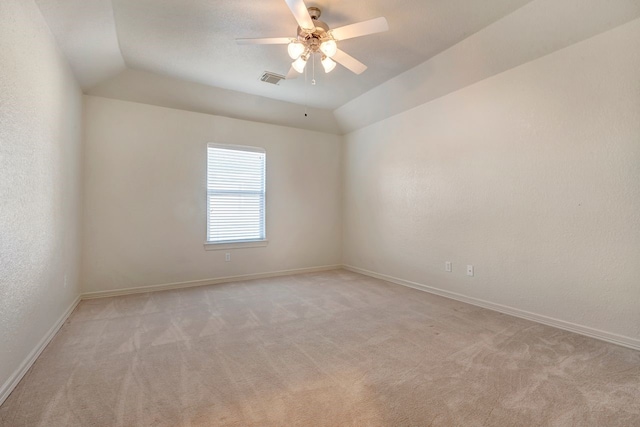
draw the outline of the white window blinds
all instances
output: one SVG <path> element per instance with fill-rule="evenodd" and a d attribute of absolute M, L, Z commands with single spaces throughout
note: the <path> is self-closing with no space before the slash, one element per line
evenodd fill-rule
<path fill-rule="evenodd" d="M 217 243 L 265 240 L 265 182 L 266 154 L 262 148 L 246 147 L 223 146 L 214 144 L 208 144 L 207 193 L 207 241 Z"/>

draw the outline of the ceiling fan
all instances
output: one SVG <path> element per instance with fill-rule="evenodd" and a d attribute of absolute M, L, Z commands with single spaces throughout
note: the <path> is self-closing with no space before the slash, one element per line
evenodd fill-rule
<path fill-rule="evenodd" d="M 331 72 L 338 63 L 356 74 L 361 74 L 366 70 L 367 66 L 336 47 L 338 41 L 388 31 L 388 23 L 384 17 L 377 18 L 332 29 L 325 23 L 319 20 L 322 11 L 316 7 L 307 7 L 303 0 L 284 0 L 293 14 L 298 24 L 297 37 L 259 38 L 239 38 L 235 40 L 239 44 L 252 44 L 256 45 L 271 44 L 288 44 L 288 55 L 294 60 L 286 79 L 294 78 L 299 73 L 303 73 L 308 60 L 314 54 L 322 54 L 321 63 L 326 73 Z"/>

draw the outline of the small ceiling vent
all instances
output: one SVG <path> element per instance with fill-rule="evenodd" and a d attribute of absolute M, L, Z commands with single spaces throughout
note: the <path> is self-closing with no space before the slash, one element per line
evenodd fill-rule
<path fill-rule="evenodd" d="M 267 71 L 266 70 L 260 78 L 261 81 L 272 84 L 277 85 L 278 85 L 281 80 L 285 79 L 285 76 L 270 72 Z"/>

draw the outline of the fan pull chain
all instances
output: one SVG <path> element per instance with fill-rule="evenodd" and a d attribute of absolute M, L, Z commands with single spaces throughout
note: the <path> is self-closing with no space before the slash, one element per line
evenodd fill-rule
<path fill-rule="evenodd" d="M 308 94 L 307 75 L 308 67 L 305 67 L 304 72 L 305 81 L 304 85 L 305 89 L 304 94 L 305 101 L 304 112 L 304 116 L 307 117 L 308 117 L 307 111 L 308 101 Z"/>
<path fill-rule="evenodd" d="M 315 59 L 316 55 L 314 54 L 312 54 L 312 78 L 311 83 L 312 85 L 316 85 L 315 74 Z"/>

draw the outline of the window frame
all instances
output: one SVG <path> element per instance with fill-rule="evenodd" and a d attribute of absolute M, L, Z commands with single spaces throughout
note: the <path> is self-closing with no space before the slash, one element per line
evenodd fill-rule
<path fill-rule="evenodd" d="M 205 198 L 206 212 L 205 221 L 206 225 L 204 249 L 209 250 L 220 250 L 240 248 L 263 247 L 267 246 L 268 242 L 267 237 L 267 217 L 266 213 L 267 207 L 267 184 L 266 186 L 267 170 L 266 149 L 262 147 L 250 146 L 231 144 L 207 143 L 206 148 Z M 262 181 L 262 193 L 264 201 L 262 214 L 263 232 L 263 238 L 243 240 L 213 241 L 209 241 L 210 231 L 210 221 L 209 190 L 208 186 L 209 166 L 209 148 L 214 148 L 246 152 L 264 153 L 264 171 Z"/>

